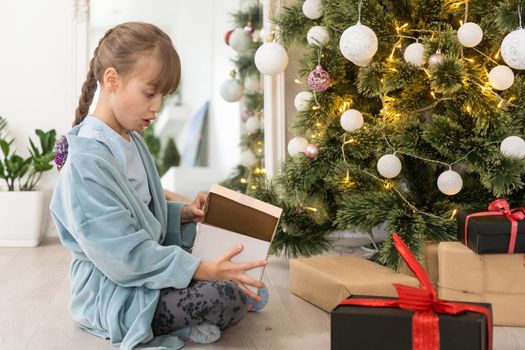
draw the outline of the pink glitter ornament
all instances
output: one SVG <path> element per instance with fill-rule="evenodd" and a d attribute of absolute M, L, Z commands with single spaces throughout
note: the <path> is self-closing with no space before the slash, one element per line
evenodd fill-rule
<path fill-rule="evenodd" d="M 305 156 L 310 159 L 316 158 L 318 156 L 319 152 L 319 148 L 317 145 L 313 144 L 308 144 L 310 145 L 307 145 L 304 151 Z"/>
<path fill-rule="evenodd" d="M 431 55 L 428 60 L 430 66 L 443 64 L 442 63 L 444 62 L 444 55 L 438 50 L 435 54 Z"/>
<path fill-rule="evenodd" d="M 244 27 L 244 31 L 249 34 L 252 34 L 254 32 L 254 28 L 251 24 L 250 22 L 249 24 Z"/>
<path fill-rule="evenodd" d="M 253 117 L 253 113 L 252 111 L 247 109 L 242 112 L 241 117 L 242 122 L 246 122 L 252 115 Z"/>
<path fill-rule="evenodd" d="M 309 73 L 308 80 L 308 86 L 313 90 L 319 92 L 326 90 L 330 84 L 330 77 L 328 73 L 323 69 L 321 65 L 317 65 L 315 69 Z"/>

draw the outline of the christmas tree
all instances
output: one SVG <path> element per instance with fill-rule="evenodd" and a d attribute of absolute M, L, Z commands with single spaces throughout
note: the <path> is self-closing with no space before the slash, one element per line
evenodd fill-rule
<path fill-rule="evenodd" d="M 246 131 L 241 137 L 240 146 L 242 150 L 240 162 L 229 177 L 220 183 L 224 186 L 245 193 L 250 193 L 258 188 L 264 181 L 264 136 L 262 123 L 263 109 L 263 98 L 261 76 L 254 63 L 254 56 L 257 49 L 262 43 L 260 32 L 262 28 L 262 8 L 256 3 L 249 3 L 246 7 L 232 14 L 235 29 L 228 32 L 225 37 L 226 44 L 230 45 L 238 54 L 233 60 L 235 68 L 232 72 L 232 78 L 225 81 L 221 87 L 221 93 L 224 99 L 230 102 L 241 101 L 243 109 L 240 117 Z"/>
<path fill-rule="evenodd" d="M 300 74 L 309 84 L 294 100 L 298 111 L 294 123 L 295 138 L 287 145 L 291 156 L 284 164 L 281 172 L 268 186 L 257 191 L 257 196 L 284 208 L 279 230 L 273 243 L 273 250 L 291 256 L 317 254 L 327 248 L 327 235 L 335 230 L 368 231 L 384 222 L 389 233 L 397 232 L 415 254 L 420 254 L 423 240 L 454 240 L 457 229 L 455 214 L 461 208 L 484 209 L 491 200 L 503 196 L 515 207 L 524 205 L 525 142 L 522 138 L 525 126 L 525 83 L 522 71 L 525 67 L 525 30 L 521 28 L 521 6 L 518 0 L 489 1 L 483 0 L 305 0 L 284 9 L 275 19 L 277 40 L 288 48 L 295 45 L 308 47 L 302 60 Z M 378 262 L 395 268 L 400 260 L 389 236 L 380 249 Z"/>

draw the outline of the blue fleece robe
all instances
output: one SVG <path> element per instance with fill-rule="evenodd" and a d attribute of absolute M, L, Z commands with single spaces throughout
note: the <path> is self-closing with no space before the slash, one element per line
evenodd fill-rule
<path fill-rule="evenodd" d="M 153 337 L 151 325 L 161 288 L 184 288 L 188 286 L 201 260 L 186 251 L 192 246 L 195 236 L 195 224 L 181 224 L 180 218 L 183 204 L 166 201 L 154 162 L 141 136 L 136 132 L 129 133 L 135 141 L 146 170 L 152 200 L 149 209 L 135 191 L 106 146 L 96 140 L 77 136 L 80 126 L 76 126 L 66 136 L 69 146 L 67 159 L 58 177 L 50 208 L 62 244 L 74 253 L 70 268 L 71 298 L 70 309 L 74 322 L 84 330 L 101 337 L 110 338 L 112 344 L 122 349 L 143 348 L 166 349 L 179 349 L 184 345 L 183 341 L 174 336 Z"/>

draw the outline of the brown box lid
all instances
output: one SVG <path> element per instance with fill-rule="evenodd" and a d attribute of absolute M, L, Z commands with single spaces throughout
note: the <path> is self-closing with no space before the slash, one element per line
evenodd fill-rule
<path fill-rule="evenodd" d="M 219 185 L 212 185 L 206 199 L 204 207 L 204 213 L 203 223 L 269 242 L 271 242 L 275 233 L 282 209 L 249 196 L 226 188 Z"/>

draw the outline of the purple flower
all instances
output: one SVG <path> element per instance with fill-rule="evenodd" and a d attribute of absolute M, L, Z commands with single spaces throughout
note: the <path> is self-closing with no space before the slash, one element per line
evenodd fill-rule
<path fill-rule="evenodd" d="M 60 171 L 65 162 L 67 158 L 68 152 L 68 144 L 67 139 L 65 135 L 62 135 L 55 144 L 55 152 L 56 150 L 55 163 Z"/>

